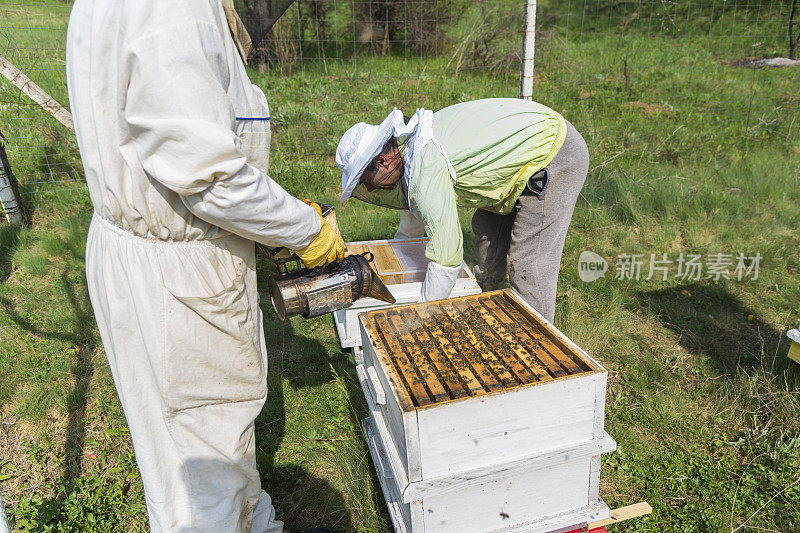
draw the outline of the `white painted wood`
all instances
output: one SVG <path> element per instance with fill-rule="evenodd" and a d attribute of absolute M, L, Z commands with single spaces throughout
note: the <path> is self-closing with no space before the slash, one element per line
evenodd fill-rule
<path fill-rule="evenodd" d="M 590 502 L 588 497 L 593 480 L 587 474 L 599 456 L 586 455 L 593 451 L 603 451 L 615 445 L 609 436 L 591 447 L 555 452 L 517 470 L 510 465 L 501 466 L 493 473 L 467 480 L 468 474 L 463 483 L 440 492 L 428 491 L 420 499 L 404 503 L 399 496 L 398 477 L 393 471 L 390 447 L 384 447 L 378 428 L 380 414 L 374 413 L 362 422 L 383 491 L 387 495 L 387 506 L 391 514 L 402 516 L 405 524 L 395 530 L 416 533 L 425 530 L 439 532 L 479 533 L 496 531 L 543 532 L 603 519 L 610 515 L 609 508 L 600 500 Z"/>
<path fill-rule="evenodd" d="M 394 478 L 397 491 L 399 496 L 397 500 L 406 503 L 412 503 L 402 501 L 402 489 L 410 484 L 406 473 L 405 466 L 397 453 L 397 447 L 392 445 L 391 436 L 383 418 L 379 411 L 372 411 L 370 416 L 380 444 L 386 456 Z"/>
<path fill-rule="evenodd" d="M 610 513 L 609 507 L 602 500 L 596 504 L 538 519 L 512 527 L 502 529 L 502 533 L 544 533 L 567 532 L 575 529 L 589 521 L 601 520 L 608 517 Z"/>
<path fill-rule="evenodd" d="M 429 479 L 475 469 L 488 464 L 495 464 L 565 446 L 573 446 L 589 442 L 604 435 L 603 424 L 607 372 L 589 356 L 584 356 L 596 367 L 596 371 L 533 384 L 499 392 L 437 404 L 418 409 L 403 404 L 396 391 L 402 390 L 402 384 L 392 382 L 397 379 L 394 372 L 386 373 L 373 348 L 368 341 L 364 346 L 365 368 L 374 367 L 377 379 L 371 381 L 375 389 L 382 387 L 386 396 L 386 405 L 380 407 L 399 454 L 406 466 L 409 480 Z M 581 350 L 537 313 L 528 307 L 553 333 L 561 342 L 576 351 Z M 368 338 L 362 324 L 362 337 Z"/>
<path fill-rule="evenodd" d="M 420 459 L 420 445 L 417 416 L 415 412 L 405 412 L 403 415 L 404 426 L 406 433 L 406 444 L 408 464 L 408 473 L 409 481 L 416 481 L 421 480 L 423 475 Z"/>
<path fill-rule="evenodd" d="M 12 186 L 11 178 L 4 167 L 0 162 L 0 205 L 9 223 L 15 226 L 21 226 L 23 222 L 23 215 L 20 203 Z"/>
<path fill-rule="evenodd" d="M 409 504 L 401 504 L 398 491 L 395 486 L 391 481 L 392 478 L 383 477 L 379 475 L 379 483 L 385 499 L 395 533 L 409 533 L 409 527 L 412 522 L 411 511 Z M 381 456 L 385 452 L 376 436 L 376 432 L 372 418 L 367 418 L 362 421 L 362 426 L 371 456 L 377 471 L 377 465 L 382 461 Z"/>
<path fill-rule="evenodd" d="M 376 400 L 373 392 L 373 388 L 369 385 L 369 378 L 363 364 L 357 364 L 355 368 L 357 377 L 365 396 L 370 411 L 374 411 L 378 409 Z"/>
<path fill-rule="evenodd" d="M 424 513 L 424 509 L 422 501 L 410 503 L 411 517 L 411 525 L 410 530 L 415 533 L 426 531 Z M 436 530 L 430 530 L 434 532 Z"/>
<path fill-rule="evenodd" d="M 596 397 L 599 381 L 604 381 L 606 374 L 590 373 L 524 386 L 504 391 L 431 406 L 417 410 L 423 478 L 439 477 L 466 470 L 471 470 L 486 464 L 494 464 L 556 448 L 590 442 L 594 436 Z"/>
<path fill-rule="evenodd" d="M 2 493 L 0 493 L 0 533 L 9 533 L 9 527 L 5 510 L 4 503 L 2 496 Z"/>
<path fill-rule="evenodd" d="M 462 533 L 466 531 L 478 532 L 491 531 L 526 523 L 537 517 L 543 517 L 587 505 L 589 458 L 583 458 L 570 463 L 534 471 L 501 476 L 462 488 L 459 492 L 423 499 L 426 526 L 440 533 Z"/>
<path fill-rule="evenodd" d="M 485 479 L 527 471 L 536 470 L 567 463 L 580 459 L 589 458 L 599 460 L 601 454 L 616 450 L 616 442 L 606 433 L 602 438 L 574 447 L 565 447 L 538 454 L 533 454 L 503 463 L 485 465 L 470 471 L 461 472 L 451 475 L 438 478 L 431 478 L 409 483 L 405 488 L 399 487 L 404 502 L 408 503 L 430 497 L 459 491 L 466 486 L 480 482 Z M 599 467 L 597 471 L 599 482 Z M 594 501 L 589 503 L 596 503 L 597 497 Z"/>
<path fill-rule="evenodd" d="M 593 433 L 594 437 L 598 437 L 604 433 L 605 403 L 607 383 L 607 374 L 603 374 L 603 378 L 598 380 L 596 383 L 594 411 L 595 417 L 594 422 Z"/>
<path fill-rule="evenodd" d="M 386 405 L 386 400 L 385 393 L 381 385 L 374 366 L 367 367 L 367 374 L 370 380 L 371 385 L 374 393 L 375 403 L 379 405 Z"/>
<path fill-rule="evenodd" d="M 361 364 L 363 365 L 364 360 L 363 357 L 363 351 L 361 347 L 359 346 L 355 346 L 351 348 L 353 353 L 354 362 L 356 365 Z"/>
<path fill-rule="evenodd" d="M 599 491 L 601 468 L 601 457 L 598 455 L 592 458 L 590 469 L 590 481 L 588 499 L 589 503 L 593 504 L 599 501 Z"/>

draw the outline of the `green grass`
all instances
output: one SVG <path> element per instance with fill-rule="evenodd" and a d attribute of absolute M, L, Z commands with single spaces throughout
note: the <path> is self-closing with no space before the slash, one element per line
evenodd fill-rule
<path fill-rule="evenodd" d="M 736 3 L 710 2 L 702 9 L 678 2 L 664 3 L 671 19 L 649 4 L 596 2 L 540 3 L 535 98 L 562 112 L 587 137 L 593 161 L 565 244 L 555 324 L 610 369 L 606 424 L 620 449 L 604 458 L 601 494 L 612 507 L 647 499 L 655 509 L 651 516 L 615 526 L 614 532 L 722 532 L 745 526 L 785 532 L 800 530 L 800 400 L 800 372 L 787 361 L 785 331 L 800 320 L 800 116 L 797 69 L 748 70 L 727 63 L 747 56 L 783 53 L 777 4 L 758 10 Z M 18 529 L 25 531 L 144 531 L 143 496 L 130 442 L 86 296 L 83 249 L 91 208 L 85 188 L 74 188 L 80 169 L 71 137 L 30 108 L 12 104 L 0 110 L 12 164 L 33 203 L 32 226 L 21 230 L 0 226 L 0 485 Z M 349 353 L 339 349 L 330 317 L 278 323 L 267 308 L 266 331 L 270 357 L 268 402 L 257 422 L 257 458 L 264 488 L 272 494 L 279 515 L 292 529 L 329 524 L 342 531 L 385 531 L 390 526 L 358 423 L 366 412 Z M 283 74 L 251 70 L 251 77 L 269 95 L 273 124 L 272 175 L 293 194 L 336 204 L 340 184 L 332 155 L 340 134 L 355 121 L 379 122 L 394 105 L 408 113 L 420 106 L 434 109 L 471 98 L 517 95 L 515 71 L 483 69 L 475 57 L 416 57 L 397 49 L 386 57 L 372 56 L 366 44 L 358 57 L 342 60 L 307 43 L 304 59 Z M 757 281 L 614 280 L 612 270 L 618 254 L 740 253 L 763 255 Z M 336 210 L 346 241 L 392 236 L 399 214 L 350 201 Z M 578 279 L 577 257 L 589 248 L 613 264 L 606 278 L 587 284 Z M 44 3 L 23 8 L 55 26 L 66 22 L 64 4 Z M 516 47 L 517 29 L 508 16 L 500 19 L 504 35 L 491 43 L 498 58 Z M 16 42 L 54 49 L 53 41 L 9 23 L 2 29 Z M 64 91 L 58 65 L 35 81 Z M 468 263 L 475 260 L 467 212 L 462 217 Z M 1 6 L 5 20 L 25 21 L 25 12 Z M 469 32 L 477 13 L 470 10 L 454 33 Z M 257 268 L 262 287 L 270 267 L 261 259 Z M 691 21 L 662 26 L 660 20 Z"/>

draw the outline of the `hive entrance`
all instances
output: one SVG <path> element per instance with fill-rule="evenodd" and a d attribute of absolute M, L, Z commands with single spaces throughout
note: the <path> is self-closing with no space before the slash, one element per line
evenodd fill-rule
<path fill-rule="evenodd" d="M 593 371 L 592 365 L 562 343 L 515 300 L 502 291 L 372 312 L 362 315 L 367 332 L 386 370 L 395 375 L 416 407 L 495 392 L 521 386 Z"/>

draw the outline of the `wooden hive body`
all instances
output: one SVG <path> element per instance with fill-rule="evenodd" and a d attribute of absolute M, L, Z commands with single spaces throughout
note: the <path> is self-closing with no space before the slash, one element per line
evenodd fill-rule
<path fill-rule="evenodd" d="M 615 442 L 603 431 L 606 371 L 529 306 L 512 289 L 369 312 L 361 315 L 364 363 L 356 368 L 370 408 L 370 416 L 363 424 L 397 531 L 546 531 L 607 517 L 609 508 L 599 499 L 600 455 L 615 448 Z"/>
<path fill-rule="evenodd" d="M 346 243 L 348 254 L 361 254 L 367 252 L 374 254 L 373 268 L 396 299 L 396 305 L 413 303 L 418 301 L 428 261 L 425 256 L 425 247 L 429 239 L 364 241 Z M 334 321 L 342 348 L 362 347 L 362 338 L 357 315 L 367 311 L 386 308 L 392 305 L 372 298 L 365 298 L 355 301 L 352 306 L 333 313 Z M 465 266 L 452 292 L 453 296 L 461 296 L 479 293 L 480 289 L 470 269 Z"/>

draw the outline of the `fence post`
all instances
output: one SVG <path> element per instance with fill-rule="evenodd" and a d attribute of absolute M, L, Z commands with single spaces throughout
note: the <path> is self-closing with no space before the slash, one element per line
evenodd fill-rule
<path fill-rule="evenodd" d="M 8 220 L 12 225 L 21 226 L 23 222 L 23 213 L 17 183 L 12 173 L 11 168 L 4 146 L 5 139 L 0 131 L 0 204 Z"/>
<path fill-rule="evenodd" d="M 525 5 L 525 30 L 523 39 L 521 69 L 520 79 L 519 98 L 527 100 L 532 100 L 533 92 L 533 83 L 534 61 L 536 9 L 536 0 L 526 0 Z"/>
<path fill-rule="evenodd" d="M 5 511 L 4 503 L 2 498 L 2 494 L 0 492 L 0 533 L 9 533 L 9 527 Z"/>

